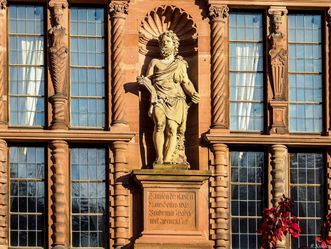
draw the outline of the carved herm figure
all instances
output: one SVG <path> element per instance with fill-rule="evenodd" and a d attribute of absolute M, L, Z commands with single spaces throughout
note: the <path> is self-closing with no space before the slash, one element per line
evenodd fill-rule
<path fill-rule="evenodd" d="M 182 57 L 177 55 L 179 44 L 179 40 L 176 34 L 172 31 L 166 31 L 159 36 L 159 43 L 162 59 L 152 59 L 148 67 L 146 76 L 137 77 L 139 83 L 145 85 L 151 94 L 151 107 L 148 115 L 153 116 L 154 126 L 153 140 L 156 152 L 156 159 L 155 164 L 188 164 L 186 159 L 184 141 L 184 136 L 186 128 L 187 113 L 189 106 L 186 101 L 186 95 L 188 95 L 193 103 L 197 104 L 200 98 L 192 83 L 189 79 L 187 72 L 188 64 Z"/>

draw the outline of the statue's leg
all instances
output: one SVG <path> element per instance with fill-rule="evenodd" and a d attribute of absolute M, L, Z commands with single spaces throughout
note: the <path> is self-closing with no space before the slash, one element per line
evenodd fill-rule
<path fill-rule="evenodd" d="M 154 118 L 154 126 L 153 139 L 154 145 L 156 152 L 156 159 L 155 163 L 158 164 L 162 164 L 163 162 L 163 156 L 164 138 L 164 134 L 166 122 L 166 117 L 163 111 L 160 107 L 156 106 L 154 108 L 153 120 Z"/>
<path fill-rule="evenodd" d="M 178 125 L 175 121 L 171 120 L 167 120 L 166 134 L 167 140 L 167 145 L 165 149 L 164 160 L 165 163 L 171 163 L 171 161 L 173 154 L 175 151 L 177 144 L 177 133 Z"/>

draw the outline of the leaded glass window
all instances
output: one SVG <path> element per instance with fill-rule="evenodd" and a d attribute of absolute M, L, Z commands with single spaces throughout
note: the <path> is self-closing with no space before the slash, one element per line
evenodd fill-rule
<path fill-rule="evenodd" d="M 105 248 L 107 244 L 106 241 L 107 236 L 106 207 L 106 174 L 105 149 L 89 148 L 73 148 L 71 151 L 71 187 L 72 191 L 71 195 L 72 205 L 72 247 L 94 247 Z"/>
<path fill-rule="evenodd" d="M 9 8 L 9 91 L 10 102 L 9 123 L 12 126 L 44 126 L 45 107 L 44 92 L 45 86 L 44 42 L 45 37 L 44 30 L 44 9 L 40 6 L 14 5 L 10 5 Z"/>
<path fill-rule="evenodd" d="M 232 230 L 232 249 L 246 249 L 259 248 L 260 239 L 256 231 L 257 231 L 259 225 L 262 217 L 263 203 L 263 194 L 265 194 L 263 190 L 263 183 L 264 179 L 263 175 L 264 165 L 264 152 L 242 151 L 231 151 L 231 208 Z"/>
<path fill-rule="evenodd" d="M 235 12 L 230 14 L 229 21 L 230 39 L 230 125 L 230 129 L 234 131 L 263 131 L 263 81 L 263 41 L 262 14 L 258 13 Z"/>
<path fill-rule="evenodd" d="M 321 16 L 309 14 L 288 14 L 288 40 L 289 62 L 289 73 L 289 129 L 293 132 L 322 132 L 322 44 L 322 37 Z"/>
<path fill-rule="evenodd" d="M 74 127 L 90 127 L 103 128 L 105 125 L 105 58 L 104 45 L 105 41 L 104 34 L 104 8 L 80 8 L 72 7 L 70 13 L 70 23 L 71 73 L 71 125 Z"/>
<path fill-rule="evenodd" d="M 15 247 L 31 247 L 29 248 L 45 247 L 45 237 L 46 233 L 45 214 L 45 152 L 43 147 L 11 147 L 10 150 L 10 229 L 10 246 Z"/>
<path fill-rule="evenodd" d="M 324 185 L 324 164 L 323 155 L 320 153 L 290 153 L 290 188 L 291 198 L 294 202 L 294 207 L 293 211 L 300 219 L 300 224 L 303 228 L 303 232 L 298 239 L 292 239 L 292 248 L 315 248 L 315 237 L 320 233 L 321 217 L 324 215 L 323 210 L 324 206 L 323 205 L 324 193 L 323 189 Z"/>

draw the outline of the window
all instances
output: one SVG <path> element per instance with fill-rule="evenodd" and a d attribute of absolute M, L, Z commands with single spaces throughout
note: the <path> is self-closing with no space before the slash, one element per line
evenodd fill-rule
<path fill-rule="evenodd" d="M 45 82 L 44 47 L 44 41 L 45 37 L 44 30 L 44 10 L 42 6 L 10 5 L 9 10 L 9 89 L 10 103 L 9 124 L 12 126 L 44 126 L 45 120 L 45 103 L 44 96 Z"/>
<path fill-rule="evenodd" d="M 229 25 L 230 33 L 230 93 L 230 129 L 234 131 L 264 131 L 263 110 L 263 49 L 262 14 L 257 13 L 235 12 L 230 15 Z"/>
<path fill-rule="evenodd" d="M 325 215 L 323 211 L 324 207 L 323 203 L 324 191 L 324 162 L 322 153 L 290 153 L 290 189 L 291 197 L 295 204 L 293 212 L 301 219 L 300 224 L 304 230 L 302 234 L 300 234 L 299 240 L 293 239 L 292 244 L 292 248 L 299 248 L 304 247 L 315 248 L 315 237 L 320 233 L 321 217 Z"/>
<path fill-rule="evenodd" d="M 45 152 L 43 147 L 11 147 L 10 150 L 10 231 L 10 245 L 20 247 L 39 247 L 46 248 L 45 243 L 46 228 L 45 217 Z"/>
<path fill-rule="evenodd" d="M 288 26 L 289 73 L 288 77 L 289 81 L 289 129 L 293 132 L 322 132 L 322 48 L 321 15 L 303 14 L 288 14 Z"/>
<path fill-rule="evenodd" d="M 71 178 L 72 196 L 72 247 L 94 247 L 105 248 L 106 246 L 107 231 L 106 212 L 106 190 L 105 151 L 104 149 L 84 148 L 73 148 L 71 151 L 71 164 L 72 174 Z"/>
<path fill-rule="evenodd" d="M 232 249 L 257 248 L 260 244 L 260 238 L 256 232 L 259 226 L 262 216 L 262 212 L 264 204 L 264 185 L 264 179 L 263 175 L 264 169 L 264 163 L 265 157 L 264 152 L 240 151 L 231 151 L 231 203 L 232 237 Z"/>
<path fill-rule="evenodd" d="M 71 125 L 74 127 L 92 127 L 103 128 L 105 125 L 105 77 L 104 26 L 104 8 L 71 8 L 70 23 L 71 71 Z"/>

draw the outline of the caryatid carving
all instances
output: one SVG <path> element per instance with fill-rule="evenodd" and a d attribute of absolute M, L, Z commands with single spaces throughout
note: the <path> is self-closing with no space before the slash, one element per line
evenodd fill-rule
<path fill-rule="evenodd" d="M 282 20 L 283 16 L 287 14 L 287 10 L 283 7 L 271 7 L 268 12 L 271 16 L 271 21 L 272 31 L 269 37 L 271 44 L 271 49 L 269 52 L 271 60 L 272 75 L 272 79 L 273 99 L 278 100 L 285 100 L 284 88 L 285 86 L 285 78 L 287 58 L 287 54 L 285 38 L 285 34 L 281 30 Z"/>
<path fill-rule="evenodd" d="M 225 5 L 211 5 L 209 9 L 210 13 L 211 25 L 211 46 L 212 44 L 211 53 L 211 62 L 212 72 L 211 76 L 212 90 L 212 128 L 218 128 L 227 129 L 229 124 L 228 116 L 229 104 L 228 84 L 227 79 L 227 57 L 225 53 L 226 49 L 225 33 L 226 31 L 226 24 L 229 13 L 229 8 Z"/>
<path fill-rule="evenodd" d="M 60 3 L 50 2 L 49 4 L 50 8 L 51 18 L 52 27 L 48 31 L 50 38 L 49 50 L 50 56 L 50 72 L 54 89 L 55 95 L 66 95 L 64 88 L 65 79 L 67 64 L 68 52 L 68 48 L 66 44 L 66 29 L 61 25 L 63 13 L 63 9 L 69 5 L 66 3 Z"/>
<path fill-rule="evenodd" d="M 111 34 L 112 40 L 111 39 L 112 58 L 112 126 L 127 125 L 124 94 L 125 94 L 123 85 L 124 83 L 124 72 L 123 68 L 124 48 L 124 27 L 126 15 L 128 14 L 129 2 L 127 1 L 112 1 L 109 5 L 109 12 L 111 17 L 112 23 Z"/>
<path fill-rule="evenodd" d="M 67 36 L 65 27 L 61 25 L 63 13 L 63 9 L 69 5 L 65 2 L 50 2 L 49 4 L 51 16 L 51 23 L 52 27 L 48 31 L 50 39 L 49 47 L 50 67 L 50 72 L 52 81 L 54 88 L 54 95 L 50 97 L 50 101 L 52 104 L 52 120 L 51 129 L 65 129 L 68 127 L 65 123 L 65 103 L 67 99 L 67 93 L 65 88 L 68 54 L 68 49 L 66 41 Z"/>
<path fill-rule="evenodd" d="M 6 87 L 5 89 L 6 83 L 5 84 L 6 76 L 6 58 L 5 60 L 6 52 L 6 37 L 4 37 L 6 33 L 5 29 L 6 23 L 6 15 L 7 1 L 5 0 L 1 0 L 0 3 L 0 28 L 2 32 L 0 34 L 0 124 L 6 125 L 7 123 L 7 117 L 6 112 L 7 114 L 6 106 L 7 108 Z"/>

